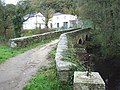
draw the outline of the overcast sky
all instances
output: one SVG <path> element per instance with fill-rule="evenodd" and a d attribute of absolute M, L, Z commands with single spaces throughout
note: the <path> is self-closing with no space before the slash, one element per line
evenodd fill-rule
<path fill-rule="evenodd" d="M 15 4 L 20 0 L 2 0 L 7 4 Z"/>

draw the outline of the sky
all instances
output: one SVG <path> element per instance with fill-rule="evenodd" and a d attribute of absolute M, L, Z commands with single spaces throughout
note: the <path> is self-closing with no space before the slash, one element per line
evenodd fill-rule
<path fill-rule="evenodd" d="M 16 3 L 20 0 L 2 0 L 7 4 L 18 4 Z"/>

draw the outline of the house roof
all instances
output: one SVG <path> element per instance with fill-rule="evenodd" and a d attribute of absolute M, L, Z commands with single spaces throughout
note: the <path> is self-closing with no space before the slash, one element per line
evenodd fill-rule
<path fill-rule="evenodd" d="M 64 14 L 59 12 L 57 13 L 56 13 L 52 16 L 64 15 L 73 15 L 71 14 Z"/>
<path fill-rule="evenodd" d="M 58 13 L 60 12 L 56 13 L 52 16 L 62 15 L 62 13 Z"/>
<path fill-rule="evenodd" d="M 40 17 L 44 17 L 40 12 L 38 13 L 34 13 L 25 15 L 24 18 L 31 17 L 37 16 L 36 15 Z"/>
<path fill-rule="evenodd" d="M 25 18 L 30 17 L 34 17 L 35 13 L 31 14 L 28 14 L 23 17 Z"/>

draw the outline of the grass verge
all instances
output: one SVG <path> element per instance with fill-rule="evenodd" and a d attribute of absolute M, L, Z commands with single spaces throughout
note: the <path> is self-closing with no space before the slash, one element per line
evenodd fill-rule
<path fill-rule="evenodd" d="M 41 69 L 35 74 L 37 75 L 34 75 L 27 85 L 27 86 L 24 87 L 23 90 L 59 90 L 58 87 L 57 81 L 56 78 L 56 73 L 55 75 L 56 72 L 54 68 L 56 67 L 53 65 L 56 65 L 52 63 L 51 67 L 46 69 L 47 68 L 43 68 L 41 71 Z"/>

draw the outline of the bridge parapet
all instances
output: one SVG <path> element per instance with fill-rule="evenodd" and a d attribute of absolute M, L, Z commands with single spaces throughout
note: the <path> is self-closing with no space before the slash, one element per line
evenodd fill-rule
<path fill-rule="evenodd" d="M 57 70 L 58 80 L 61 82 L 67 82 L 69 78 L 69 74 L 71 71 L 71 67 L 74 67 L 75 69 L 76 65 L 75 64 L 64 60 L 62 60 L 63 56 L 63 52 L 68 49 L 68 42 L 69 38 L 72 39 L 71 42 L 72 49 L 73 48 L 75 44 L 76 44 L 78 40 L 76 40 L 80 38 L 84 41 L 85 40 L 83 36 L 82 38 L 81 35 L 89 35 L 90 31 L 90 29 L 88 28 L 86 29 L 77 29 L 73 31 L 67 32 L 63 34 L 62 33 L 59 39 L 59 43 L 58 44 L 55 58 L 56 62 L 56 66 Z"/>
<path fill-rule="evenodd" d="M 9 41 L 11 49 L 12 48 L 17 48 L 24 47 L 28 45 L 33 43 L 40 42 L 43 40 L 47 40 L 46 39 L 58 37 L 62 34 L 67 32 L 77 30 L 75 29 L 70 29 L 68 30 L 54 31 L 41 34 L 38 34 L 36 35 L 23 37 L 11 39 Z"/>

